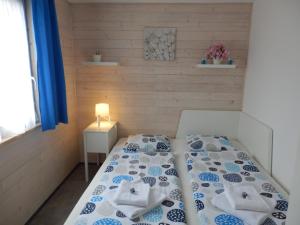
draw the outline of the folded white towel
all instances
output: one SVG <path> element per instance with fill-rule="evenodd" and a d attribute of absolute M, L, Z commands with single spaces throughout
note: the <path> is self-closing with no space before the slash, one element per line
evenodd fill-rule
<path fill-rule="evenodd" d="M 241 219 L 246 223 L 249 225 L 259 225 L 267 218 L 268 214 L 266 213 L 253 211 L 245 210 L 238 210 L 232 209 L 224 193 L 223 193 L 215 196 L 212 200 L 212 205 L 213 205 L 221 210 L 233 215 Z"/>
<path fill-rule="evenodd" d="M 140 216 L 154 208 L 162 203 L 167 197 L 168 196 L 164 194 L 158 189 L 152 189 L 150 190 L 149 201 L 149 205 L 146 207 L 141 207 L 129 205 L 119 205 L 115 204 L 115 202 L 108 199 L 112 206 L 123 213 L 123 214 L 127 216 L 128 218 L 133 219 Z"/>
<path fill-rule="evenodd" d="M 267 198 L 260 195 L 257 190 L 253 185 L 225 185 L 224 189 L 225 189 L 224 193 L 228 200 L 228 201 L 233 209 L 240 210 L 249 210 L 263 212 L 269 213 L 273 211 L 276 204 L 275 200 L 271 198 Z M 243 198 L 243 193 L 247 193 L 246 194 Z"/>
<path fill-rule="evenodd" d="M 119 187 L 114 197 L 114 203 L 118 205 L 130 205 L 144 207 L 148 206 L 149 202 L 149 198 L 150 188 L 149 184 L 145 184 L 141 179 L 138 180 L 133 182 L 129 182 L 124 180 L 120 183 Z M 135 190 L 132 194 L 131 190 L 133 189 Z"/>

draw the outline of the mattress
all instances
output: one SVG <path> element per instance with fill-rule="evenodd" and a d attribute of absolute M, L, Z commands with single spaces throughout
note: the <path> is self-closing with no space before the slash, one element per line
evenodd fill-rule
<path fill-rule="evenodd" d="M 100 225 L 153 224 L 175 224 L 182 225 L 186 223 L 182 193 L 180 182 L 174 162 L 175 158 L 173 153 L 163 152 L 159 153 L 147 154 L 141 152 L 135 153 L 127 153 L 120 149 L 122 145 L 122 141 L 116 145 L 103 165 L 82 197 L 65 224 L 88 225 Z M 141 179 L 152 187 L 158 188 L 161 192 L 166 194 L 168 198 L 158 206 L 147 212 L 143 215 L 135 219 L 131 220 L 111 205 L 109 201 L 117 189 L 122 180 L 131 181 Z"/>
<path fill-rule="evenodd" d="M 251 158 L 248 153 L 236 148 L 233 150 L 214 152 L 203 151 L 201 152 L 187 152 L 185 156 L 187 169 L 189 171 L 190 179 L 190 183 L 193 193 L 194 204 L 196 207 L 198 217 L 200 224 L 206 225 L 211 224 L 215 224 L 219 225 L 224 224 L 246 225 L 247 223 L 239 218 L 219 210 L 211 204 L 211 199 L 224 191 L 224 184 L 250 184 L 255 185 L 261 195 L 262 195 L 266 198 L 272 198 L 276 200 L 277 204 L 273 212 L 269 214 L 267 219 L 262 224 L 282 225 L 285 222 L 288 203 L 283 194 L 280 193 L 275 187 L 265 172 L 260 170 L 256 163 Z"/>

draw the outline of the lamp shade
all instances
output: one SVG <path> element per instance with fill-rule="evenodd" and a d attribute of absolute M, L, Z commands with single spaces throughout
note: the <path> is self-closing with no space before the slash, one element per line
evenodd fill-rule
<path fill-rule="evenodd" d="M 105 117 L 109 117 L 109 104 L 105 103 L 98 103 L 97 105 L 96 103 L 95 110 L 95 116 L 98 117 L 96 116 Z"/>

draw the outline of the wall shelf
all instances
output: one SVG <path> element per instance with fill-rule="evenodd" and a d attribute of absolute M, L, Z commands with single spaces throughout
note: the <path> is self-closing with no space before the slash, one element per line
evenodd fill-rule
<path fill-rule="evenodd" d="M 88 65 L 99 66 L 119 66 L 119 62 L 98 62 L 86 61 L 81 63 L 84 65 Z"/>
<path fill-rule="evenodd" d="M 232 64 L 234 65 L 224 64 L 197 64 L 196 67 L 199 68 L 210 68 L 225 69 L 232 69 L 236 68 L 236 65 Z"/>

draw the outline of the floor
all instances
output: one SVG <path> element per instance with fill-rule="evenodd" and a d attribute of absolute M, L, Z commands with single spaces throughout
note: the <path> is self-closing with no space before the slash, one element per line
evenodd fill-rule
<path fill-rule="evenodd" d="M 84 172 L 84 164 L 79 164 L 61 185 L 37 212 L 25 225 L 63 225 L 68 216 L 84 191 L 88 185 L 85 181 Z M 90 164 L 89 167 L 90 179 L 95 175 L 99 168 L 96 164 Z"/>

